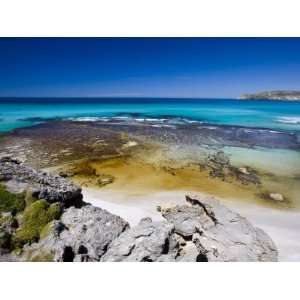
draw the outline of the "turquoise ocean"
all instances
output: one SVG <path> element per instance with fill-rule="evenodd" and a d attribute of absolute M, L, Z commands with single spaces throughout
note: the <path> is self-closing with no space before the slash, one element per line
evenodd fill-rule
<path fill-rule="evenodd" d="M 65 118 L 89 118 L 106 117 L 111 117 L 128 114 L 139 117 L 160 118 L 165 116 L 186 118 L 188 120 L 195 120 L 207 122 L 213 124 L 236 125 L 251 127 L 259 127 L 280 130 L 291 131 L 299 134 L 300 130 L 300 102 L 282 101 L 276 101 L 221 99 L 193 99 L 127 98 L 13 98 L 0 98 L 0 131 L 4 132 L 12 130 L 16 128 L 30 126 L 46 119 Z"/>

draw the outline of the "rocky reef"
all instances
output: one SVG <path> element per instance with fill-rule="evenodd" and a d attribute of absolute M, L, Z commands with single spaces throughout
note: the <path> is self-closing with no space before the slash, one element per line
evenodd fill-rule
<path fill-rule="evenodd" d="M 0 160 L 0 176 L 1 180 L 0 201 L 0 261 L 60 261 L 64 262 L 79 261 L 98 261 L 102 262 L 111 261 L 126 261 L 153 262 L 166 261 L 170 262 L 243 261 L 277 261 L 277 249 L 270 237 L 260 229 L 256 228 L 246 219 L 222 205 L 214 198 L 201 198 L 197 196 L 186 196 L 186 204 L 169 207 L 157 207 L 165 220 L 156 223 L 149 218 L 142 219 L 139 224 L 131 228 L 126 220 L 107 211 L 84 202 L 82 198 L 81 189 L 64 178 L 36 171 L 9 157 Z"/>
<path fill-rule="evenodd" d="M 209 168 L 209 175 L 214 178 L 215 177 L 220 178 L 224 181 L 233 178 L 239 182 L 245 185 L 252 184 L 256 185 L 260 185 L 261 181 L 255 170 L 247 166 L 241 167 L 239 168 L 234 166 L 230 163 L 230 159 L 228 155 L 227 155 L 222 151 L 218 151 L 215 153 L 209 155 L 206 159 L 205 164 L 201 165 L 202 168 Z"/>

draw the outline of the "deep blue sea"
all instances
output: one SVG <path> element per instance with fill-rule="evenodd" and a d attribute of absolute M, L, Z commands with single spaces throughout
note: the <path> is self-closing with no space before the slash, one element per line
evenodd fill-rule
<path fill-rule="evenodd" d="M 278 101 L 261 101 L 226 99 L 190 99 L 136 98 L 0 98 L 0 131 L 3 132 L 12 130 L 20 127 L 29 126 L 50 118 L 88 118 L 92 120 L 93 118 L 102 117 L 130 116 L 150 118 L 179 117 L 194 121 L 192 120 L 202 121 L 214 124 L 240 125 L 244 126 L 286 130 L 300 133 L 300 102 Z"/>

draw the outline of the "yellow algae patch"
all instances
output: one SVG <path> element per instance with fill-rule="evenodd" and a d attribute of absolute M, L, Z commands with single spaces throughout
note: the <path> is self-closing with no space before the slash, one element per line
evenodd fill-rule
<path fill-rule="evenodd" d="M 238 201 L 256 203 L 279 208 L 288 208 L 296 205 L 291 201 L 283 203 L 273 203 L 260 196 L 267 190 L 282 192 L 280 185 L 275 185 L 266 180 L 262 187 L 251 185 L 244 185 L 234 181 L 229 182 L 216 178 L 211 178 L 208 171 L 202 169 L 196 164 L 182 164 L 181 166 L 169 165 L 167 161 L 155 164 L 130 157 L 118 157 L 105 160 L 89 162 L 89 168 L 92 169 L 94 174 L 106 174 L 115 179 L 109 183 L 100 187 L 95 180 L 92 180 L 93 176 L 74 176 L 73 180 L 88 187 L 100 188 L 109 191 L 118 191 L 127 195 L 146 195 L 152 192 L 165 191 L 185 190 L 206 193 L 222 198 L 235 199 Z M 284 188 L 284 194 L 290 201 L 293 197 Z"/>

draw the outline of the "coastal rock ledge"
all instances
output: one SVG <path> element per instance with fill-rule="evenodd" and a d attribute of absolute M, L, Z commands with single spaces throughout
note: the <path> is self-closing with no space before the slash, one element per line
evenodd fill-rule
<path fill-rule="evenodd" d="M 158 222 L 154 222 L 149 218 L 142 219 L 139 224 L 131 228 L 126 220 L 107 211 L 83 202 L 80 188 L 65 179 L 32 170 L 19 162 L 6 158 L 0 161 L 0 185 L 8 187 L 12 191 L 12 183 L 18 183 L 18 191 L 21 186 L 28 188 L 32 185 L 41 191 L 41 186 L 48 189 L 47 193 L 38 193 L 32 199 L 31 204 L 26 204 L 25 208 L 14 211 L 4 210 L 5 206 L 1 205 L 0 218 L 0 261 L 79 261 L 122 262 L 120 261 L 141 262 L 196 262 L 219 261 L 229 262 L 238 261 L 277 261 L 277 250 L 275 244 L 267 234 L 259 228 L 255 228 L 247 219 L 230 210 L 213 198 L 202 198 L 198 196 L 186 196 L 186 204 L 163 208 L 158 208 L 165 220 Z M 20 238 L 20 232 L 24 233 L 24 228 L 28 229 L 28 219 L 32 214 L 32 210 L 42 204 L 44 214 L 53 211 L 53 205 L 59 204 L 61 212 L 45 224 L 38 223 L 41 229 L 34 238 L 23 244 L 17 243 Z M 46 197 L 41 201 L 41 195 Z M 71 199 L 75 199 L 72 206 Z"/>

